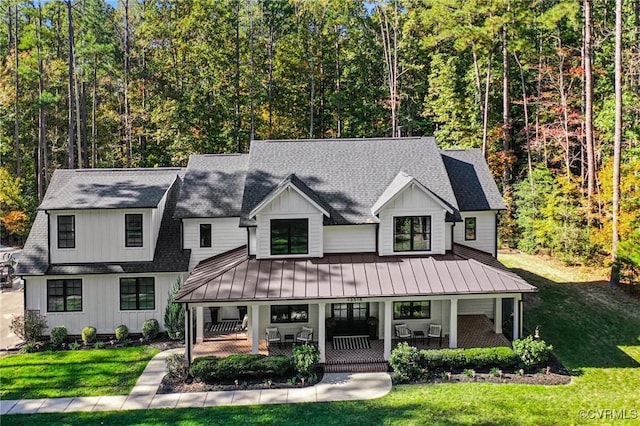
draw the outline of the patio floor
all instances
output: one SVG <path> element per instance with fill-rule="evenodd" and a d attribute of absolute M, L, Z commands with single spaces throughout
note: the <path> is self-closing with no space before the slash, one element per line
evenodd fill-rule
<path fill-rule="evenodd" d="M 460 315 L 458 319 L 458 348 L 504 346 L 510 346 L 508 339 L 501 334 L 493 333 L 493 324 L 485 315 Z M 221 357 L 241 353 L 251 353 L 252 346 L 245 333 L 232 334 L 225 336 L 212 336 L 205 332 L 205 341 L 194 345 L 192 353 L 194 358 L 209 355 L 213 355 Z M 367 349 L 347 350 L 336 350 L 329 341 L 326 346 L 326 364 L 355 364 L 384 362 L 383 356 L 384 346 L 383 340 L 370 340 L 371 348 Z M 259 340 L 259 353 L 266 355 L 291 355 L 292 344 L 272 344 L 268 349 L 265 340 Z M 414 341 L 410 338 L 408 342 L 420 349 L 436 349 L 440 347 L 438 339 L 431 339 L 430 343 L 425 340 Z M 443 336 L 441 347 L 448 348 L 448 336 Z M 400 342 L 394 339 L 392 347 L 394 347 Z"/>

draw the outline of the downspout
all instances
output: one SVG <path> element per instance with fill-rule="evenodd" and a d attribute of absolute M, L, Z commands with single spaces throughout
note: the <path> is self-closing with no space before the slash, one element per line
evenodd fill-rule
<path fill-rule="evenodd" d="M 47 265 L 51 265 L 51 254 L 50 256 L 51 250 L 51 245 L 50 216 L 49 212 L 45 209 L 45 213 L 47 216 Z M 75 226 L 75 219 L 74 221 L 74 228 Z"/>
<path fill-rule="evenodd" d="M 494 258 L 497 258 L 498 242 L 498 212 L 496 212 L 495 217 L 495 229 L 494 236 L 495 234 L 494 248 L 494 252 L 493 254 Z"/>
<path fill-rule="evenodd" d="M 380 222 L 376 223 L 376 231 L 375 246 L 375 250 L 377 255 L 379 255 L 379 234 Z"/>
<path fill-rule="evenodd" d="M 23 310 L 26 311 L 27 309 L 27 282 L 26 278 L 22 277 L 21 278 L 23 281 Z"/>
<path fill-rule="evenodd" d="M 250 234 L 249 227 L 246 227 L 247 235 L 247 255 L 249 256 L 251 255 L 250 242 Z"/>
<path fill-rule="evenodd" d="M 456 221 L 452 222 L 451 233 L 451 251 L 453 255 L 454 253 L 454 249 L 455 245 L 454 238 L 454 228 L 456 225 Z"/>

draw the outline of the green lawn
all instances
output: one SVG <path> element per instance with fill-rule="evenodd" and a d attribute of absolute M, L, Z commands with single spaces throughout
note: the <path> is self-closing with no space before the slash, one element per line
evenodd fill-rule
<path fill-rule="evenodd" d="M 598 282 L 599 278 L 554 266 L 545 260 L 523 255 L 503 255 L 501 260 L 539 288 L 539 294 L 525 299 L 525 322 L 529 330 L 539 326 L 543 338 L 554 345 L 556 355 L 576 374 L 571 384 L 560 386 L 473 384 L 404 385 L 395 386 L 390 394 L 377 400 L 333 403 L 276 405 L 241 407 L 221 407 L 205 409 L 180 409 L 98 413 L 80 413 L 7 417 L 2 419 L 3 425 L 31 423 L 62 424 L 244 424 L 366 425 L 393 424 L 510 425 L 517 424 L 638 424 L 640 417 L 640 320 L 640 302 L 617 291 L 611 292 L 606 283 Z M 627 416 L 627 421 L 611 418 L 614 416 Z M 581 410 L 593 410 L 586 412 L 588 419 L 581 415 Z M 599 413 L 594 410 L 616 410 Z"/>
<path fill-rule="evenodd" d="M 13 355 L 0 358 L 0 398 L 7 399 L 111 395 L 128 394 L 151 358 L 159 351 L 147 346 L 114 349 L 63 351 Z"/>

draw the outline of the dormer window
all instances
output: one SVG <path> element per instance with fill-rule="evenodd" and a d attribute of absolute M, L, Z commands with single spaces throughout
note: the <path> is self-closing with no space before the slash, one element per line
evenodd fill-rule
<path fill-rule="evenodd" d="M 126 247 L 143 247 L 143 225 L 142 214 L 125 214 L 125 239 Z"/>
<path fill-rule="evenodd" d="M 75 248 L 75 215 L 61 215 L 57 217 L 58 244 L 58 248 Z"/>
<path fill-rule="evenodd" d="M 398 252 L 403 251 L 431 251 L 431 216 L 404 216 L 402 217 L 394 217 L 394 251 Z"/>
<path fill-rule="evenodd" d="M 304 254 L 308 254 L 308 219 L 272 219 L 270 223 L 271 227 L 271 255 L 281 255 Z"/>

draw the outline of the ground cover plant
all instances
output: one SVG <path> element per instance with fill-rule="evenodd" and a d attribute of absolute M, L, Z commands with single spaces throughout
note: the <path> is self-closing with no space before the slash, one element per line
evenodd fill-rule
<path fill-rule="evenodd" d="M 571 384 L 560 386 L 478 383 L 395 385 L 390 394 L 382 398 L 368 401 L 227 407 L 204 409 L 178 409 L 96 413 L 71 413 L 25 416 L 3 416 L 2 425 L 31 423 L 46 424 L 135 424 L 140 425 L 171 424 L 339 425 L 358 424 L 453 424 L 458 425 L 489 424 L 493 425 L 590 424 L 637 424 L 640 412 L 640 301 L 612 288 L 598 276 L 555 265 L 547 260 L 519 254 L 501 255 L 501 260 L 539 288 L 539 294 L 525 296 L 525 324 L 529 331 L 539 327 L 541 337 L 554 347 L 554 353 L 574 375 Z"/>
<path fill-rule="evenodd" d="M 75 351 L 51 351 L 28 354 L 12 355 L 0 358 L 0 375 L 1 379 L 0 396 L 3 400 L 27 398 L 54 398 L 59 397 L 113 395 L 128 394 L 150 359 L 159 352 L 156 348 L 145 346 L 138 346 L 125 348 Z"/>

